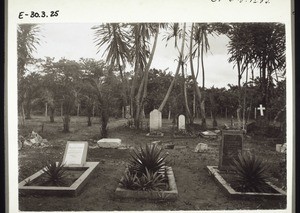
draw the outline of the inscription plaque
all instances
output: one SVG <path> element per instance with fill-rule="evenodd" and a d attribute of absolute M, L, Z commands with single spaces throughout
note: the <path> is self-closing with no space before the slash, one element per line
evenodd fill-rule
<path fill-rule="evenodd" d="M 230 170 L 231 168 L 230 166 L 235 158 L 237 158 L 238 154 L 242 152 L 243 146 L 243 131 L 235 130 L 223 130 L 222 133 L 222 138 L 220 146 L 219 155 L 219 169 L 222 170 Z"/>
<path fill-rule="evenodd" d="M 78 142 L 72 141 L 68 141 L 66 147 L 66 149 L 63 160 L 63 163 L 68 166 L 71 165 L 83 165 L 86 163 L 86 159 L 88 144 L 87 142 L 83 142 L 79 141 Z"/>

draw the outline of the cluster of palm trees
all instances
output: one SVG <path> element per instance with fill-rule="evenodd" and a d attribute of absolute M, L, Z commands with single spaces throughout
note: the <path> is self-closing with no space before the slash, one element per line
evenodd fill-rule
<path fill-rule="evenodd" d="M 164 98 L 157 110 L 162 111 L 166 104 L 173 88 L 180 71 L 182 76 L 188 75 L 184 67 L 189 65 L 194 86 L 194 106 L 197 98 L 200 109 L 200 113 L 202 120 L 202 126 L 206 129 L 205 96 L 205 74 L 204 55 L 210 50 L 209 40 L 210 36 L 217 36 L 221 34 L 227 35 L 230 41 L 228 46 L 229 62 L 233 62 L 238 70 L 238 85 L 241 90 L 241 81 L 243 74 L 246 73 L 246 86 L 249 78 L 248 70 L 252 70 L 252 79 L 254 79 L 254 69 L 260 69 L 260 76 L 264 86 L 263 90 L 265 94 L 263 102 L 266 105 L 268 101 L 268 83 L 274 80 L 273 75 L 285 75 L 285 40 L 284 25 L 277 23 L 230 23 L 226 24 L 222 23 L 174 23 L 170 24 L 164 23 L 105 23 L 91 27 L 95 34 L 95 44 L 98 48 L 98 52 L 104 53 L 101 57 L 105 57 L 105 62 L 108 69 L 108 73 L 118 70 L 122 85 L 122 106 L 130 105 L 130 112 L 134 120 L 136 128 L 139 128 L 140 120 L 142 119 L 144 107 L 146 102 L 149 71 L 154 57 L 159 35 L 162 31 L 166 33 L 163 39 L 167 42 L 174 41 L 174 47 L 178 50 L 177 61 L 177 67 L 174 74 L 174 77 Z M 25 72 L 26 64 L 30 63 L 32 59 L 31 53 L 39 43 L 38 33 L 39 29 L 37 25 L 27 24 L 18 25 L 18 76 L 20 85 Z M 189 108 L 188 99 L 186 95 L 186 80 L 182 86 L 185 97 L 185 112 L 190 123 L 192 123 L 195 115 L 195 106 L 192 114 Z M 128 68 L 133 70 L 132 78 L 130 82 L 126 75 Z M 201 77 L 202 83 L 199 88 L 197 81 L 201 71 Z M 242 105 L 242 95 L 238 112 L 238 116 L 241 109 L 246 107 Z M 97 82 L 94 86 L 100 88 Z M 103 101 L 99 95 L 99 102 Z M 26 94 L 21 94 L 20 99 Z M 185 51 L 185 47 L 188 47 L 188 51 Z"/>

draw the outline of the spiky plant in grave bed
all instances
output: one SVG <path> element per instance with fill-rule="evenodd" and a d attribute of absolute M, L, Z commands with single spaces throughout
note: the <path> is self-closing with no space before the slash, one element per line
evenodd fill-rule
<path fill-rule="evenodd" d="M 123 188 L 134 190 L 149 191 L 158 191 L 165 190 L 167 186 L 166 179 L 166 177 L 162 174 L 158 172 L 158 171 L 154 173 L 150 171 L 146 168 L 146 173 L 143 173 L 141 177 L 137 177 L 137 173 L 134 173 L 126 172 L 119 183 L 120 183 Z"/>
<path fill-rule="evenodd" d="M 46 183 L 49 183 L 55 186 L 61 186 L 65 184 L 65 173 L 66 171 L 64 167 L 64 163 L 63 165 L 62 162 L 57 163 L 54 161 L 48 161 L 47 165 L 46 166 L 43 170 L 43 171 L 45 175 L 45 179 Z"/>
<path fill-rule="evenodd" d="M 238 191 L 245 192 L 266 192 L 269 188 L 266 182 L 269 179 L 266 173 L 267 171 L 267 167 L 268 165 L 263 162 L 260 158 L 258 158 L 254 155 L 248 153 L 246 154 L 239 154 L 237 159 L 233 160 L 232 168 L 235 170 L 237 175 L 235 180 L 234 180 L 237 187 Z"/>
<path fill-rule="evenodd" d="M 142 174 L 146 174 L 146 169 L 154 173 L 158 171 L 164 167 L 165 165 L 165 160 L 167 156 L 165 153 L 162 153 L 162 149 L 159 149 L 155 143 L 155 145 L 151 144 L 151 145 L 147 144 L 144 149 L 141 146 L 139 150 L 133 150 L 133 153 L 130 153 L 131 157 L 131 159 L 129 167 L 129 171 L 132 173 L 137 173 L 138 176 L 141 176 Z"/>

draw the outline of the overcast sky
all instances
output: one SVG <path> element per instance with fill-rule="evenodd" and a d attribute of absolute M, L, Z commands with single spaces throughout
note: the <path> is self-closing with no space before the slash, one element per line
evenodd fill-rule
<path fill-rule="evenodd" d="M 74 60 L 78 61 L 81 58 L 93 58 L 97 60 L 104 59 L 101 52 L 97 54 L 97 48 L 94 42 L 94 31 L 90 28 L 98 24 L 75 24 L 55 23 L 53 24 L 44 24 L 40 25 L 41 30 L 40 34 L 42 35 L 40 46 L 37 46 L 37 50 L 33 55 L 37 58 L 54 57 L 56 61 L 63 57 L 70 60 Z M 233 68 L 233 64 L 228 63 L 227 46 L 228 40 L 227 36 L 209 37 L 210 51 L 204 56 L 205 76 L 205 85 L 208 89 L 213 86 L 218 87 L 225 87 L 229 84 L 237 84 L 237 70 Z M 178 53 L 174 46 L 174 42 L 170 41 L 166 47 L 166 40 L 162 40 L 164 33 L 162 32 L 159 37 L 156 50 L 151 67 L 154 68 L 163 70 L 169 68 L 168 71 L 175 72 L 177 65 L 176 59 L 178 58 Z M 199 73 L 198 82 L 201 86 L 202 84 L 201 76 Z M 190 75 L 190 70 L 188 65 L 187 70 L 187 74 Z M 196 63 L 194 63 L 195 69 L 196 67 Z M 186 45 L 186 50 L 189 50 Z"/>

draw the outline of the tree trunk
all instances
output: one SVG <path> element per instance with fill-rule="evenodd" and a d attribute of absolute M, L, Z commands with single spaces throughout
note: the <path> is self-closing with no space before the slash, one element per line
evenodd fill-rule
<path fill-rule="evenodd" d="M 108 134 L 107 126 L 109 118 L 108 119 L 108 115 L 107 111 L 102 109 L 101 111 L 101 115 L 100 122 L 101 120 L 100 124 L 101 122 L 100 127 L 100 132 L 101 138 L 107 138 Z"/>
<path fill-rule="evenodd" d="M 80 115 L 80 103 L 78 103 L 77 106 L 77 117 L 81 116 Z"/>
<path fill-rule="evenodd" d="M 49 104 L 45 103 L 45 117 L 49 116 L 48 115 L 48 105 Z"/>
<path fill-rule="evenodd" d="M 182 42 L 181 49 L 179 54 L 180 54 L 178 63 L 174 78 L 173 79 L 164 98 L 164 99 L 158 109 L 160 111 L 162 111 L 167 102 L 168 99 L 174 86 L 176 79 L 177 76 L 180 69 L 180 65 L 182 62 L 182 60 L 184 52 L 185 37 L 186 23 L 184 23 L 184 25 L 182 37 Z"/>
<path fill-rule="evenodd" d="M 92 126 L 91 117 L 91 116 L 86 117 L 88 118 L 87 125 L 88 126 Z"/>
<path fill-rule="evenodd" d="M 153 45 L 150 56 L 149 57 L 148 63 L 146 65 L 143 78 L 140 85 L 137 96 L 136 97 L 136 113 L 135 122 L 136 128 L 139 128 L 139 124 L 141 119 L 142 113 L 142 109 L 144 105 L 144 100 L 146 99 L 147 95 L 148 78 L 149 74 L 150 67 L 153 60 L 154 55 L 156 48 L 158 38 L 159 30 L 158 28 L 157 31 L 155 35 L 155 39 Z M 143 96 L 142 94 L 143 91 Z"/>
<path fill-rule="evenodd" d="M 69 127 L 70 120 L 70 116 L 67 114 L 65 114 L 63 118 L 63 132 L 67 133 L 70 132 Z"/>
<path fill-rule="evenodd" d="M 200 103 L 200 112 L 202 119 L 202 126 L 205 130 L 207 128 L 206 124 L 206 120 L 205 111 L 204 105 L 202 101 L 202 97 L 200 89 L 199 89 L 197 80 L 195 74 L 193 64 L 192 54 L 193 40 L 193 31 L 194 25 L 192 24 L 191 32 L 190 43 L 190 65 L 192 76 L 194 83 L 194 89 L 196 93 Z"/>
<path fill-rule="evenodd" d="M 53 123 L 54 121 L 54 117 L 55 107 L 53 106 L 49 106 L 50 114 L 50 122 Z"/>
<path fill-rule="evenodd" d="M 25 107 L 25 119 L 31 119 L 31 102 L 32 101 L 28 100 Z"/>
<path fill-rule="evenodd" d="M 184 65 L 182 62 L 181 66 L 182 70 L 183 82 L 183 87 L 184 101 L 185 105 L 186 113 L 188 120 L 188 121 L 191 125 L 193 122 L 193 116 L 192 118 L 188 103 L 187 94 L 186 84 L 184 72 Z"/>

